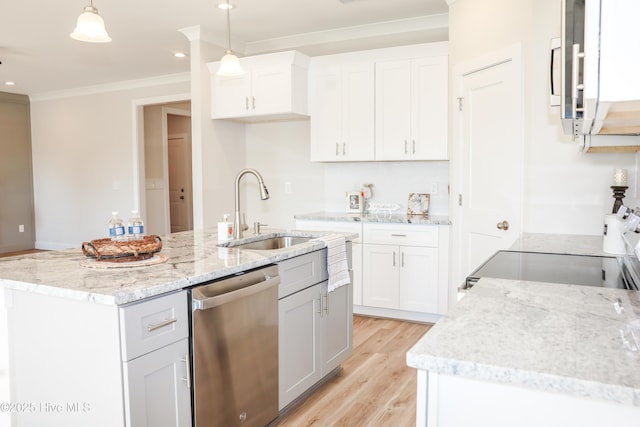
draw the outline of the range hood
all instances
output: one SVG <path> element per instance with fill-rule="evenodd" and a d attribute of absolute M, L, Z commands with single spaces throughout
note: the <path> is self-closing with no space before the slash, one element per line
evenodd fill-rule
<path fill-rule="evenodd" d="M 570 134 L 588 151 L 612 151 L 615 146 L 617 150 L 640 151 L 640 57 L 636 54 L 640 41 L 640 27 L 636 21 L 640 13 L 640 2 L 636 0 L 562 0 L 562 34 L 558 48 L 553 53 L 553 42 L 551 63 L 552 89 L 560 85 L 559 101 L 563 129 L 566 134 Z M 606 147 L 599 150 L 595 147 Z"/>

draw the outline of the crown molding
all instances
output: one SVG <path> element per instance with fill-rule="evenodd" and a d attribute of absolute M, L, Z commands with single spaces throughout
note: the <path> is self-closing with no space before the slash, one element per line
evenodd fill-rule
<path fill-rule="evenodd" d="M 89 95 L 123 90 L 127 90 L 171 84 L 190 82 L 191 76 L 189 72 L 169 75 L 159 76 L 142 79 L 122 81 L 118 82 L 56 91 L 46 92 L 29 95 L 30 101 L 35 102 L 72 97 Z"/>

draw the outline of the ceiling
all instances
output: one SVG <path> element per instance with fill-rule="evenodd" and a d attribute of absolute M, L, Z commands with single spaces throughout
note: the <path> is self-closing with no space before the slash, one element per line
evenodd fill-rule
<path fill-rule="evenodd" d="M 5 0 L 0 6 L 0 91 L 32 95 L 62 91 L 68 89 L 189 72 L 189 59 L 177 59 L 172 55 L 177 51 L 189 53 L 189 42 L 180 29 L 200 26 L 208 41 L 220 46 L 221 56 L 226 46 L 226 12 L 219 10 L 216 5 L 223 0 L 94 0 L 93 4 L 103 18 L 113 42 L 105 44 L 79 42 L 68 37 L 75 25 L 75 20 L 90 0 L 43 1 L 39 0 Z M 295 49 L 311 56 L 389 46 L 447 40 L 447 4 L 444 0 L 231 0 L 236 7 L 231 12 L 231 48 L 242 56 L 280 50 Z M 14 86 L 5 85 L 6 80 L 15 82 Z"/>

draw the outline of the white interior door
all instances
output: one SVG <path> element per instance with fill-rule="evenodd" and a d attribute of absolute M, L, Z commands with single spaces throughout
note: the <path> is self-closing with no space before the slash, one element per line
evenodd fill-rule
<path fill-rule="evenodd" d="M 192 199 L 191 148 L 190 132 L 178 134 L 169 134 L 168 139 L 168 158 L 169 192 L 170 224 L 171 232 L 177 232 L 191 230 L 193 226 Z M 171 120 L 183 120 L 189 123 L 184 123 L 183 129 L 190 129 L 190 118 L 186 116 L 173 116 Z"/>
<path fill-rule="evenodd" d="M 459 201 L 461 212 L 461 273 L 465 276 L 498 250 L 509 248 L 520 235 L 522 224 L 523 127 L 521 63 L 518 49 L 515 54 L 496 62 L 488 63 L 462 75 L 460 80 L 461 98 L 457 116 L 460 132 L 460 196 Z"/>

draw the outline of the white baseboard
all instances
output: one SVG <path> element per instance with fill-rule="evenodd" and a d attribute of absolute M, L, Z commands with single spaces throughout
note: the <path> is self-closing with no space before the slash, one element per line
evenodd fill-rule
<path fill-rule="evenodd" d="M 354 305 L 353 308 L 353 313 L 368 316 L 380 317 L 397 319 L 417 322 L 426 323 L 435 323 L 440 320 L 443 316 L 438 314 L 424 313 L 400 310 Z"/>

